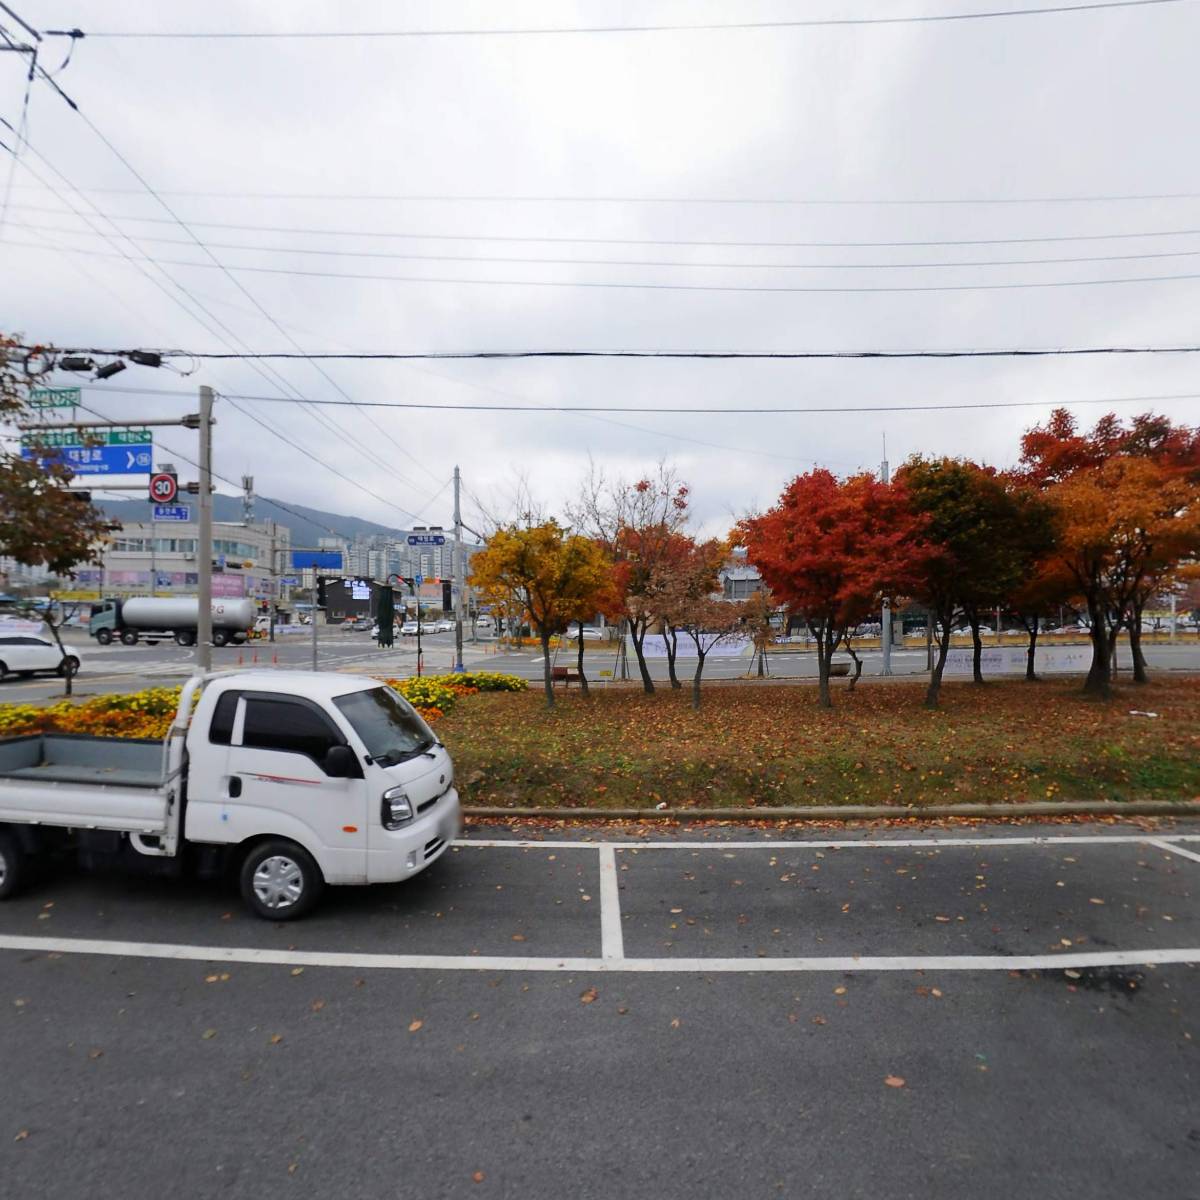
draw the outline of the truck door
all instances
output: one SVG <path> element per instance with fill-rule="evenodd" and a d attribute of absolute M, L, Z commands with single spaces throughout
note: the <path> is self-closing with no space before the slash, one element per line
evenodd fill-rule
<path fill-rule="evenodd" d="M 268 693 L 244 692 L 241 697 L 227 760 L 225 805 L 234 840 L 260 833 L 289 837 L 311 850 L 329 883 L 366 882 L 367 787 L 359 767 L 357 779 L 327 776 L 322 765 L 331 746 L 346 745 L 346 739 L 319 705 L 304 699 Z"/>

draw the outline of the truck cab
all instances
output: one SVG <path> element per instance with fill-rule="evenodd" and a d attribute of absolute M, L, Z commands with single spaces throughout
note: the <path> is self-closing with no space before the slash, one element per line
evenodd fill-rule
<path fill-rule="evenodd" d="M 108 644 L 116 638 L 121 627 L 120 614 L 120 601 L 112 598 L 107 598 L 92 606 L 88 624 L 88 634 L 102 644 Z"/>

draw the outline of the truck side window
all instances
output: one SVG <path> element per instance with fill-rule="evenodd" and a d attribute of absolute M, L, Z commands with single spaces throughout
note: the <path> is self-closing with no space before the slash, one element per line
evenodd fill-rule
<path fill-rule="evenodd" d="M 240 693 L 236 691 L 228 691 L 219 696 L 210 725 L 209 741 L 214 744 L 227 745 L 231 743 L 233 730 Z"/>
<path fill-rule="evenodd" d="M 246 705 L 242 741 L 242 746 L 302 754 L 321 765 L 330 746 L 343 744 L 343 739 L 322 714 L 307 705 L 284 699 L 248 697 Z"/>

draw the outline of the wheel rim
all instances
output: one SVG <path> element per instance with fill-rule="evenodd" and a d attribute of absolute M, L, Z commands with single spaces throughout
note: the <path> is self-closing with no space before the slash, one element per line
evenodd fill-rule
<path fill-rule="evenodd" d="M 304 889 L 303 871 L 295 861 L 285 856 L 275 855 L 264 859 L 255 870 L 253 878 L 253 888 L 258 899 L 267 909 L 278 910 L 290 907 L 299 901 Z"/>
<path fill-rule="evenodd" d="M 7 864 L 5 856 L 2 850 L 0 850 L 0 888 L 4 887 L 7 877 Z"/>

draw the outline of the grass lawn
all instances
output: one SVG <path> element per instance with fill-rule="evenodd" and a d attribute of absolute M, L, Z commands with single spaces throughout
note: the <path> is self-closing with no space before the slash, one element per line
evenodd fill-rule
<path fill-rule="evenodd" d="M 1200 680 L 1178 679 L 1120 688 L 1110 705 L 1085 700 L 1074 681 L 944 684 L 941 710 L 923 709 L 924 687 L 908 683 L 861 685 L 853 695 L 838 686 L 832 712 L 816 708 L 814 685 L 705 685 L 702 712 L 691 711 L 687 692 L 659 691 L 654 697 L 627 690 L 558 693 L 556 711 L 547 712 L 539 689 L 517 694 L 481 694 L 467 698 L 437 724 L 454 757 L 465 802 L 484 805 L 574 807 L 771 805 L 1025 801 L 1051 799 L 1188 799 L 1200 796 Z M 1156 711 L 1156 719 L 1129 716 L 1130 709 Z"/>

